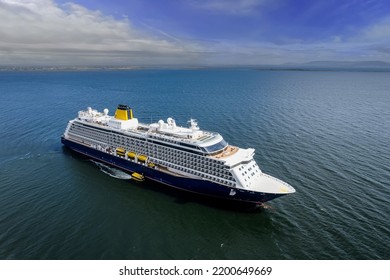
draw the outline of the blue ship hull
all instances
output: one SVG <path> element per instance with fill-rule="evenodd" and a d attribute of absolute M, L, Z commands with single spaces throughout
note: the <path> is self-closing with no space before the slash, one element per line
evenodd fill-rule
<path fill-rule="evenodd" d="M 242 202 L 259 204 L 276 198 L 284 194 L 273 194 L 249 191 L 229 187 L 205 180 L 188 178 L 187 177 L 175 176 L 160 170 L 130 161 L 120 157 L 109 154 L 66 139 L 63 136 L 60 141 L 67 147 L 76 152 L 93 159 L 118 168 L 130 173 L 136 172 L 141 174 L 146 178 L 165 185 L 178 189 L 212 197 L 232 200 Z"/>

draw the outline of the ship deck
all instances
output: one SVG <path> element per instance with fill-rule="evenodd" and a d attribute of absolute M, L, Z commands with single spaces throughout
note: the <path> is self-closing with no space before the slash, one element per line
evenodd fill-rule
<path fill-rule="evenodd" d="M 225 149 L 219 153 L 212 156 L 214 158 L 215 158 L 219 159 L 228 157 L 236 153 L 239 149 L 238 147 L 229 145 L 226 149 Z"/>

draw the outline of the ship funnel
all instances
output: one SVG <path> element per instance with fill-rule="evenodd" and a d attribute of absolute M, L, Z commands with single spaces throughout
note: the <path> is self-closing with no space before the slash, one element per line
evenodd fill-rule
<path fill-rule="evenodd" d="M 120 104 L 120 106 L 119 104 L 115 113 L 115 118 L 121 120 L 126 120 L 133 119 L 133 114 L 132 110 L 128 105 L 124 105 Z"/>

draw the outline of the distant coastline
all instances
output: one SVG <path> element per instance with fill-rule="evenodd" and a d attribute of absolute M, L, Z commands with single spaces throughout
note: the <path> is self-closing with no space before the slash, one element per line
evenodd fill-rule
<path fill-rule="evenodd" d="M 60 72 L 71 71 L 119 71 L 138 70 L 157 69 L 161 70 L 165 69 L 169 70 L 178 69 L 184 70 L 205 69 L 249 69 L 275 71 L 353 71 L 386 72 L 390 72 L 390 63 L 381 61 L 357 61 L 353 62 L 333 61 L 313 61 L 305 63 L 288 63 L 276 65 L 156 65 L 132 66 L 126 65 L 84 66 L 4 66 L 0 66 L 0 72 L 11 71 L 9 72 L 24 71 L 28 72 L 30 71 L 45 72 L 56 71 Z"/>
<path fill-rule="evenodd" d="M 27 71 L 25 72 L 32 71 L 40 71 L 44 72 L 57 71 L 93 71 L 116 70 L 134 70 L 141 69 L 141 67 L 133 66 L 0 66 L 0 72 L 11 71 Z"/>

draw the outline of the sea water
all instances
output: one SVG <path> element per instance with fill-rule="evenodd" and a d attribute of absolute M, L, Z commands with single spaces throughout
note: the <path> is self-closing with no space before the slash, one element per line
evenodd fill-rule
<path fill-rule="evenodd" d="M 390 229 L 390 72 L 308 71 L 268 71 L 252 69 L 200 69 L 194 70 L 75 71 L 71 72 L 0 72 L 0 259 L 389 259 Z M 196 118 L 202 129 L 219 132 L 233 146 L 256 148 L 255 159 L 263 171 L 287 182 L 296 189 L 296 193 L 268 202 L 260 210 L 246 211 L 176 191 L 170 191 L 164 186 L 147 181 L 141 183 L 129 180 L 127 175 L 78 156 L 63 147 L 60 140 L 68 121 L 76 117 L 78 112 L 90 106 L 101 111 L 107 107 L 112 115 L 119 103 L 130 105 L 141 122 L 148 123 L 171 117 L 184 127 L 190 118 Z"/>

